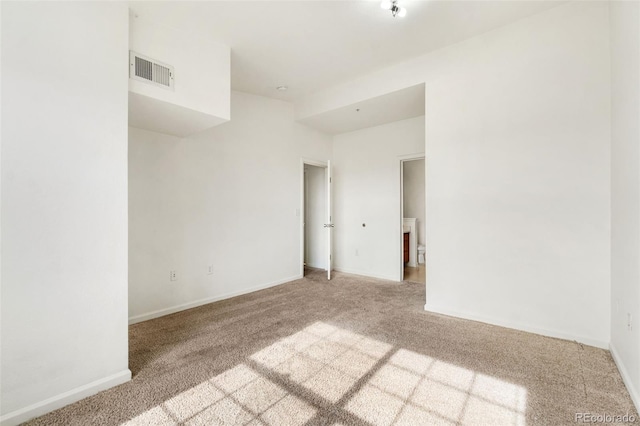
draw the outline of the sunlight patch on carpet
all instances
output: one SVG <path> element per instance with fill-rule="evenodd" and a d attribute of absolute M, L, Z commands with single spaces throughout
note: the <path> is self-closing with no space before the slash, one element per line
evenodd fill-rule
<path fill-rule="evenodd" d="M 316 411 L 313 407 L 256 372 L 245 364 L 241 364 L 183 392 L 125 423 L 126 426 L 149 425 L 173 425 L 177 424 L 194 425 L 242 425 L 246 424 L 274 426 L 287 425 L 303 425 L 315 415 Z"/>
<path fill-rule="evenodd" d="M 523 387 L 406 349 L 397 347 L 361 334 L 323 322 L 317 322 L 250 355 L 245 362 L 227 370 L 173 397 L 124 424 L 128 426 L 154 424 L 221 425 L 225 424 L 276 425 L 303 425 L 328 410 L 349 423 L 363 421 L 375 426 L 435 424 L 496 424 L 518 426 L 525 425 L 527 391 Z"/>

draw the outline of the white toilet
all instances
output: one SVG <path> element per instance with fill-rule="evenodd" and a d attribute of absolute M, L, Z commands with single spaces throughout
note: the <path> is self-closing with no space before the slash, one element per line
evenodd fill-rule
<path fill-rule="evenodd" d="M 420 264 L 424 264 L 425 262 L 425 252 L 426 248 L 425 245 L 421 245 L 418 245 L 418 263 Z"/>

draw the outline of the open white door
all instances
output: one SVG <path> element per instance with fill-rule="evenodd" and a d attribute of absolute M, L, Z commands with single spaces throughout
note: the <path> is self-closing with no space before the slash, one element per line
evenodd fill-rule
<path fill-rule="evenodd" d="M 327 221 L 325 227 L 327 230 L 327 277 L 329 281 L 331 279 L 332 263 L 332 233 L 334 225 L 332 221 L 332 174 L 331 163 L 332 162 L 328 161 L 327 166 L 327 192 L 326 190 L 327 198 Z"/>

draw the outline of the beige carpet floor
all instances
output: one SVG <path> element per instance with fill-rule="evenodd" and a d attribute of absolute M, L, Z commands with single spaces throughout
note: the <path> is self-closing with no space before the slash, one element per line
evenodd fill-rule
<path fill-rule="evenodd" d="M 580 344 L 423 312 L 425 286 L 411 283 L 400 284 L 337 273 L 334 280 L 327 282 L 321 270 L 294 282 L 134 325 L 130 329 L 130 364 L 133 380 L 29 422 L 33 425 L 229 425 L 552 425 L 575 424 L 576 413 L 638 416 L 609 352 Z"/>

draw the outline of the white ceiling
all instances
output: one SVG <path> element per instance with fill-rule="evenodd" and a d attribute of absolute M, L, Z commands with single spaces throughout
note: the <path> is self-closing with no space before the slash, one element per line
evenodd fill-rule
<path fill-rule="evenodd" d="M 459 1 L 455 0 L 435 1 L 400 0 L 400 4 L 408 10 L 407 17 L 394 19 L 389 12 L 379 8 L 379 0 L 345 1 L 309 1 L 301 0 L 279 1 L 182 1 L 160 2 L 152 1 L 130 2 L 132 11 L 140 16 L 174 28 L 199 34 L 230 46 L 232 54 L 231 63 L 232 89 L 291 101 L 310 93 L 350 80 L 358 76 L 463 40 L 557 5 L 563 2 L 541 0 L 533 1 Z M 274 89 L 281 85 L 289 85 L 289 91 L 281 92 Z"/>
<path fill-rule="evenodd" d="M 410 87 L 320 114 L 299 120 L 301 122 L 329 134 L 339 134 L 419 116 L 425 115 L 425 84 L 421 84 Z"/>

